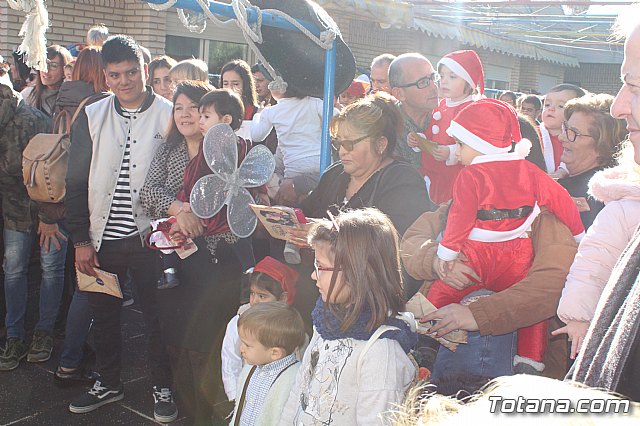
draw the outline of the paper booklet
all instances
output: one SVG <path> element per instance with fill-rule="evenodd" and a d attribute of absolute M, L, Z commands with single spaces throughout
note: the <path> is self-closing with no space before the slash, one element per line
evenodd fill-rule
<path fill-rule="evenodd" d="M 407 302 L 405 309 L 409 312 L 413 313 L 417 321 L 417 332 L 426 335 L 435 339 L 445 347 L 454 352 L 456 351 L 459 344 L 467 344 L 467 332 L 464 330 L 455 330 L 439 338 L 435 338 L 435 333 L 427 333 L 428 329 L 436 323 L 436 321 L 432 321 L 425 323 L 420 323 L 419 319 L 432 312 L 436 311 L 437 309 L 422 293 L 418 292 Z"/>
<path fill-rule="evenodd" d="M 117 275 L 95 268 L 94 269 L 98 276 L 97 278 L 80 272 L 76 269 L 76 272 L 79 290 L 84 291 L 105 293 L 106 294 L 122 299 L 123 297 L 119 282 Z"/>
<path fill-rule="evenodd" d="M 283 206 L 270 206 L 251 204 L 249 205 L 258 219 L 263 225 L 272 237 L 283 240 L 289 240 L 289 229 L 296 228 L 302 223 L 307 223 L 299 209 Z"/>

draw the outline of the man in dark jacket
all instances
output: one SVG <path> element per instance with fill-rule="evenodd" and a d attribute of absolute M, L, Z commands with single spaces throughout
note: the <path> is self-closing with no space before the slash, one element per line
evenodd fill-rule
<path fill-rule="evenodd" d="M 52 332 L 58 312 L 64 283 L 64 267 L 66 256 L 67 238 L 56 225 L 38 224 L 36 205 L 30 200 L 22 180 L 22 153 L 31 138 L 37 134 L 50 132 L 51 121 L 44 113 L 28 106 L 19 94 L 6 85 L 0 84 L 0 188 L 4 226 L 4 259 L 7 341 L 0 359 L 0 371 L 14 370 L 26 355 L 28 362 L 44 362 L 50 358 L 53 343 Z M 40 293 L 40 309 L 39 318 L 30 346 L 26 345 L 24 322 L 27 300 L 27 274 L 32 245 L 36 236 L 40 233 L 42 278 Z"/>

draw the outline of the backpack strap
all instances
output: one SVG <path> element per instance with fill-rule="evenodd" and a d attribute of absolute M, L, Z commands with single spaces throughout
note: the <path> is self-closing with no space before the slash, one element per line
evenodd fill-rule
<path fill-rule="evenodd" d="M 71 126 L 75 121 L 80 113 L 89 102 L 93 103 L 105 98 L 110 95 L 106 92 L 102 92 L 89 96 L 82 100 L 76 109 L 74 114 L 71 119 L 69 124 L 68 131 L 71 131 Z"/>
<path fill-rule="evenodd" d="M 52 134 L 61 134 L 68 133 L 70 129 L 71 124 L 70 113 L 66 110 L 62 109 L 56 116 L 53 123 L 52 128 Z M 62 123 L 65 126 L 63 131 Z"/>
<path fill-rule="evenodd" d="M 381 325 L 373 334 L 369 339 L 362 350 L 358 358 L 357 363 L 356 377 L 357 385 L 359 386 L 360 377 L 362 364 L 368 351 L 375 342 L 379 339 L 381 335 L 387 331 L 396 330 L 400 330 L 394 326 L 385 325 Z"/>

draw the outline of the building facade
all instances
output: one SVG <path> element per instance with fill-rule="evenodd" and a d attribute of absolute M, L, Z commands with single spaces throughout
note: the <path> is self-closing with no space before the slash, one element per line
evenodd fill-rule
<path fill-rule="evenodd" d="M 374 57 L 382 53 L 400 54 L 413 51 L 422 53 L 435 64 L 446 53 L 459 49 L 472 49 L 477 51 L 484 64 L 487 89 L 510 90 L 526 93 L 543 93 L 555 84 L 570 82 L 578 84 L 591 91 L 614 94 L 620 89 L 619 64 L 590 62 L 589 57 L 578 58 L 466 28 L 453 28 L 433 20 L 414 18 L 407 13 L 392 23 L 380 22 L 380 7 L 394 7 L 392 3 L 373 0 L 369 3 L 350 0 L 320 1 L 337 23 L 345 40 L 353 52 L 359 70 L 366 69 Z M 222 25 L 215 25 L 209 21 L 203 33 L 192 33 L 181 23 L 175 10 L 154 11 L 146 3 L 136 0 L 48 0 L 47 5 L 51 26 L 47 34 L 48 43 L 66 45 L 84 42 L 87 29 L 93 24 L 104 23 L 112 32 L 129 34 L 150 50 L 153 55 L 167 54 L 177 59 L 197 57 L 208 63 L 211 73 L 217 73 L 226 61 L 235 58 L 242 58 L 251 63 L 255 62 L 255 56 L 249 49 L 239 28 L 232 22 Z M 11 9 L 5 1 L 0 6 L 0 54 L 8 56 L 21 41 L 18 34 L 24 18 L 23 13 Z"/>

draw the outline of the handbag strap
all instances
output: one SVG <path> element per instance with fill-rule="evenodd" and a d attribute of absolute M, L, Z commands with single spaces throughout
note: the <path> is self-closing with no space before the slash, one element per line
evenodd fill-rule
<path fill-rule="evenodd" d="M 238 410 L 237 408 L 234 424 L 234 426 L 239 426 L 240 422 L 241 414 L 245 403 L 247 390 L 252 376 L 257 368 L 257 366 L 253 366 L 250 370 L 245 381 L 242 392 L 241 397 L 238 403 Z"/>

